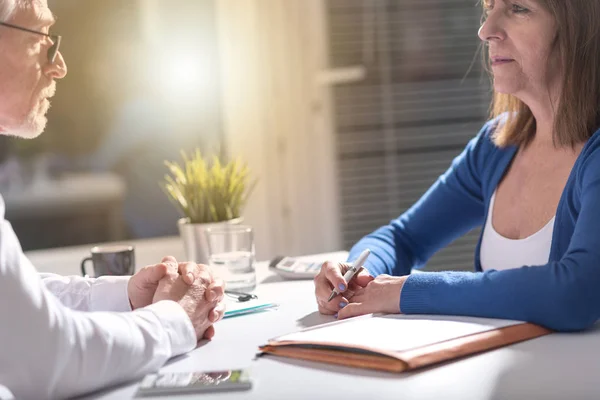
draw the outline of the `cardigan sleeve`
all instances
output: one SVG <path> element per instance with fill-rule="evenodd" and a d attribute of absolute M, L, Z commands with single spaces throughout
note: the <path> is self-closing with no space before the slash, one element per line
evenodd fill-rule
<path fill-rule="evenodd" d="M 410 276 L 404 284 L 401 295 L 401 312 L 408 314 L 437 314 L 475 316 L 528 321 L 559 331 L 578 331 L 592 326 L 600 316 L 600 146 L 588 154 L 576 168 L 577 174 L 574 192 L 580 203 L 579 214 L 576 218 L 574 231 L 566 251 L 560 259 L 541 266 L 525 266 L 516 269 L 473 273 L 467 272 L 447 272 L 418 274 Z"/>
<path fill-rule="evenodd" d="M 486 158 L 495 146 L 489 138 L 496 125 L 495 119 L 485 125 L 476 137 L 471 140 L 461 154 L 455 158 L 449 168 L 411 208 L 389 224 L 380 228 L 362 239 L 351 249 L 348 260 L 354 260 L 364 249 L 369 248 L 372 253 L 365 266 L 370 273 L 375 276 L 383 273 L 400 276 L 409 274 L 413 268 L 421 268 L 435 252 L 482 223 L 485 214 L 482 184 L 482 175 Z"/>

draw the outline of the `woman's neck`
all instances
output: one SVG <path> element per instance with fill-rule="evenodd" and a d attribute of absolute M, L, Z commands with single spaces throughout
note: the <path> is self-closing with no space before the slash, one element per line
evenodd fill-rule
<path fill-rule="evenodd" d="M 537 96 L 533 99 L 522 99 L 531 111 L 536 122 L 536 130 L 534 139 L 532 143 L 537 146 L 550 147 L 554 147 L 554 131 L 555 121 L 558 104 L 558 100 L 552 100 L 548 94 L 545 95 Z M 558 96 L 553 96 L 557 99 L 558 99 Z"/>

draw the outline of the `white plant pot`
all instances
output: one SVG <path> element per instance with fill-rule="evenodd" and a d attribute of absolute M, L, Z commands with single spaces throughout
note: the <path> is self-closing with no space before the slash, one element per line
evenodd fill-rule
<path fill-rule="evenodd" d="M 208 245 L 206 235 L 206 228 L 217 227 L 227 224 L 238 224 L 242 223 L 243 219 L 242 217 L 230 220 L 216 223 L 191 224 L 188 218 L 182 218 L 178 220 L 178 227 L 181 239 L 182 239 L 186 257 L 186 261 L 192 261 L 201 264 L 208 265 L 209 260 L 208 249 Z"/>

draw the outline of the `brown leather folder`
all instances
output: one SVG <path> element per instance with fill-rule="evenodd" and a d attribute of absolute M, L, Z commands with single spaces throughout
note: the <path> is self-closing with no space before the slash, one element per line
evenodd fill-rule
<path fill-rule="evenodd" d="M 546 335 L 552 332 L 540 326 L 529 323 L 522 323 L 459 337 L 402 351 L 388 351 L 375 348 L 322 342 L 294 341 L 283 341 L 273 340 L 259 348 L 261 352 L 278 356 L 369 369 L 391 372 L 404 372 L 483 352 Z"/>

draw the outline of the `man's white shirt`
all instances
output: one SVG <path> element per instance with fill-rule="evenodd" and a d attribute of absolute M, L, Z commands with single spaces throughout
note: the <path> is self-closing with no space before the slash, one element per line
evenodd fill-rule
<path fill-rule="evenodd" d="M 39 274 L 23 253 L 19 242 L 9 222 L 4 219 L 4 201 L 0 195 L 0 385 L 8 388 L 17 399 L 38 399 L 70 397 L 111 385 L 132 380 L 159 369 L 169 358 L 192 350 L 197 344 L 194 328 L 185 311 L 176 302 L 164 301 L 131 312 L 127 289 L 128 277 L 104 277 L 98 278 L 66 277 L 50 274 Z"/>

